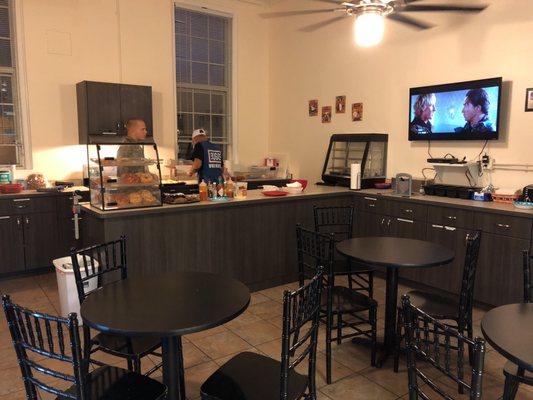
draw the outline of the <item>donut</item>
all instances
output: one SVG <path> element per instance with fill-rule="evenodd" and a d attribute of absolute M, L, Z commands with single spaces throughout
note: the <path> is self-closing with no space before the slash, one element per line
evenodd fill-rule
<path fill-rule="evenodd" d="M 145 172 L 143 173 L 137 173 L 138 178 L 139 176 L 140 183 L 147 184 L 152 183 L 153 181 L 153 177 L 151 173 Z"/>
<path fill-rule="evenodd" d="M 129 202 L 132 204 L 139 204 L 143 202 L 143 199 L 140 193 L 138 192 L 132 192 L 134 193 L 130 193 L 128 197 L 129 197 Z"/>

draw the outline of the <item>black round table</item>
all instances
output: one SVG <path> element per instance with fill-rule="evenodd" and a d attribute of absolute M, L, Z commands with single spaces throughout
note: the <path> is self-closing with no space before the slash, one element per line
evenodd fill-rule
<path fill-rule="evenodd" d="M 398 274 L 400 268 L 419 268 L 439 266 L 451 262 L 455 256 L 453 251 L 438 244 L 420 240 L 392 237 L 362 237 L 345 240 L 339 243 L 336 248 L 342 254 L 355 260 L 371 266 L 387 268 L 386 283 L 385 335 L 383 349 L 383 353 L 378 361 L 378 366 L 382 366 L 387 357 L 394 351 L 396 336 L 396 328 L 398 285 Z"/>
<path fill-rule="evenodd" d="M 90 294 L 81 305 L 81 317 L 88 326 L 102 332 L 131 336 L 156 336 L 162 338 L 163 380 L 169 389 L 167 399 L 185 399 L 185 387 L 181 336 L 215 327 L 230 321 L 239 315 L 248 307 L 250 300 L 249 289 L 242 283 L 233 279 L 214 274 L 195 272 L 178 272 L 151 277 L 130 278 L 105 286 L 99 290 Z"/>
<path fill-rule="evenodd" d="M 507 359 L 517 365 L 519 372 L 526 370 L 533 372 L 533 303 L 522 303 L 505 305 L 495 308 L 486 313 L 481 322 L 481 327 L 482 333 L 485 338 L 492 347 Z"/>

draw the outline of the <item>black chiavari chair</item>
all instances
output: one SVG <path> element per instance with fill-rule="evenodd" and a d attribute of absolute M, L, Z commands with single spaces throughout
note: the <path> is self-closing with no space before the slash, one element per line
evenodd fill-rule
<path fill-rule="evenodd" d="M 439 373 L 450 379 L 451 387 L 458 385 L 461 392 L 467 392 L 470 399 L 481 399 L 485 349 L 485 341 L 479 338 L 473 339 L 464 336 L 455 329 L 443 323 L 411 304 L 409 295 L 402 295 L 402 311 L 405 329 L 405 336 L 407 357 L 409 400 L 429 399 L 427 387 L 439 396 L 447 400 L 453 400 L 454 396 L 449 395 L 447 387 L 441 379 L 430 376 L 431 371 Z M 464 347 L 472 348 L 472 368 L 464 359 Z M 426 384 L 425 388 L 421 383 Z"/>
<path fill-rule="evenodd" d="M 247 352 L 242 353 L 234 357 L 221 367 L 204 382 L 201 388 L 201 399 L 206 400 L 246 400 L 281 399 L 285 400 L 308 399 L 316 400 L 316 386 L 315 382 L 317 343 L 322 285 L 322 272 L 320 269 L 316 276 L 312 278 L 310 282 L 293 292 L 285 291 L 283 297 L 283 318 L 281 358 L 281 362 L 259 354 Z M 295 370 L 306 358 L 308 361 L 307 374 L 301 374 Z"/>
<path fill-rule="evenodd" d="M 314 206 L 314 218 L 315 230 L 320 233 L 327 234 L 333 234 L 336 243 L 353 237 L 354 221 L 355 214 L 353 206 L 342 206 L 320 207 Z M 333 267 L 334 275 L 339 276 L 346 275 L 348 279 L 348 285 L 350 289 L 367 292 L 369 297 L 373 299 L 373 286 L 374 268 L 357 263 L 349 258 L 335 251 L 335 255 Z"/>
<path fill-rule="evenodd" d="M 82 352 L 77 315 L 71 312 L 67 319 L 33 311 L 13 303 L 8 295 L 2 297 L 3 306 L 20 368 L 28 400 L 38 400 L 41 392 L 53 394 L 60 400 L 97 400 L 101 399 L 132 400 L 152 400 L 165 398 L 167 389 L 165 385 L 140 374 L 111 366 L 103 366 L 89 373 L 88 368 L 89 360 L 82 357 Z"/>
<path fill-rule="evenodd" d="M 504 387 L 503 400 L 513 400 L 516 396 L 520 384 L 523 384 L 533 386 L 533 373 L 526 371 L 508 360 L 505 365 L 503 370 L 505 378 L 505 383 Z M 533 300 L 533 287 L 531 267 L 533 260 L 533 254 L 532 256 L 527 249 L 522 252 L 523 258 L 523 303 L 531 303 Z"/>
<path fill-rule="evenodd" d="M 335 244 L 333 234 L 327 235 L 308 230 L 297 224 L 297 242 L 299 277 L 299 285 L 303 285 L 306 279 L 313 276 L 319 266 L 324 267 L 324 280 L 325 290 L 322 297 L 321 318 L 325 320 L 326 330 L 326 380 L 329 385 L 332 380 L 331 376 L 332 362 L 332 343 L 341 344 L 343 339 L 348 339 L 360 336 L 367 337 L 371 342 L 371 366 L 375 365 L 377 345 L 376 339 L 377 325 L 377 302 L 373 299 L 358 291 L 353 290 L 348 287 L 335 285 L 335 275 L 333 271 Z M 337 336 L 332 336 L 335 331 Z"/>
<path fill-rule="evenodd" d="M 126 238 L 122 236 L 117 240 L 92 246 L 79 250 L 71 249 L 71 256 L 79 300 L 81 305 L 86 297 L 95 291 L 110 283 L 127 278 L 126 249 Z M 91 338 L 90 328 L 84 324 L 83 328 L 84 346 L 84 357 L 89 359 L 92 354 L 98 351 L 102 351 L 127 360 L 128 369 L 140 373 L 141 371 L 141 358 L 150 354 L 161 355 L 155 352 L 161 345 L 160 339 L 152 337 L 128 337 L 106 333 L 98 333 Z M 160 364 L 148 372 L 149 375 L 162 365 Z M 90 360 L 98 365 L 98 361 Z"/>

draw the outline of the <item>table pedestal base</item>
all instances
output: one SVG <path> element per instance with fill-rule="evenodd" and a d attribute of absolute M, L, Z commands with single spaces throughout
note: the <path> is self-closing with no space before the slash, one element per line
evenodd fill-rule
<path fill-rule="evenodd" d="M 168 387 L 167 400 L 185 400 L 185 384 L 183 362 L 183 358 L 182 341 L 180 336 L 176 337 L 167 337 L 162 339 L 163 376 L 163 383 Z"/>

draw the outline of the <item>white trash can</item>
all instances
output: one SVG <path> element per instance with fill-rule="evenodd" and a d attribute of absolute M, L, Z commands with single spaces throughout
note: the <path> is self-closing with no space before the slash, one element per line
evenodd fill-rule
<path fill-rule="evenodd" d="M 78 320 L 81 325 L 80 306 L 71 257 L 70 256 L 53 260 L 53 264 L 55 268 L 60 302 L 61 314 L 63 317 L 67 317 L 69 313 L 76 312 L 78 315 Z M 89 280 L 84 283 L 86 292 L 96 289 L 97 285 L 97 277 Z M 78 261 L 81 266 L 83 261 L 81 256 L 78 256 Z M 94 259 L 94 264 L 97 271 L 98 267 L 98 262 Z M 81 274 L 84 278 L 85 273 L 82 267 Z"/>

